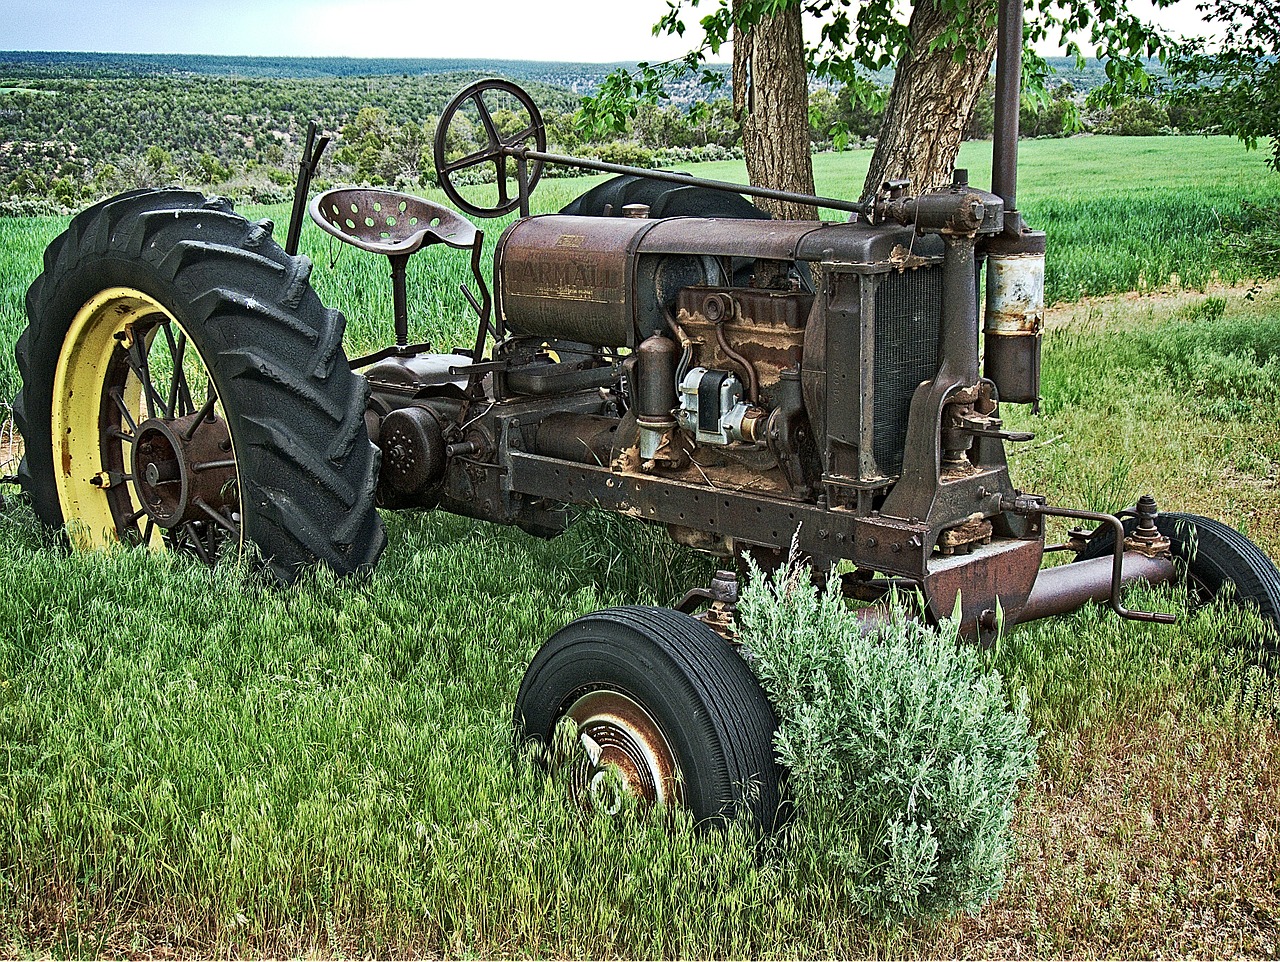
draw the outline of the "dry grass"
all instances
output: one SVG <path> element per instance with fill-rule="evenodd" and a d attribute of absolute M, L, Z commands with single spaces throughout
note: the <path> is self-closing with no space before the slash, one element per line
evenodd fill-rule
<path fill-rule="evenodd" d="M 1275 957 L 1280 916 L 1280 733 L 1271 719 L 1230 728 L 1165 716 L 1133 717 L 1079 735 L 1072 756 L 1079 779 L 1068 788 L 1045 780 L 1028 793 L 1017 822 L 1021 854 L 1000 897 L 977 916 L 953 922 L 913 947 L 920 955 L 984 957 Z"/>
<path fill-rule="evenodd" d="M 22 438 L 18 435 L 11 418 L 0 418 L 0 477 L 14 475 L 23 455 L 23 447 Z"/>

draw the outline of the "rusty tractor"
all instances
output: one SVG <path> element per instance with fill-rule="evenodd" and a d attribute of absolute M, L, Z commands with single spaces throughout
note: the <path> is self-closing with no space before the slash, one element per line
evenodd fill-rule
<path fill-rule="evenodd" d="M 1165 622 L 1173 616 L 1126 608 L 1124 585 L 1186 578 L 1198 597 L 1228 588 L 1273 623 L 1280 619 L 1280 574 L 1263 552 L 1235 531 L 1211 519 L 1160 512 L 1149 495 L 1114 516 L 1060 506 L 1014 487 L 1005 447 L 1031 438 L 1003 425 L 1000 405 L 1039 401 L 1045 235 L 1024 225 L 1015 198 L 1021 4 L 1001 2 L 993 189 L 974 188 L 959 170 L 950 186 L 914 192 L 898 181 L 857 202 L 788 193 L 550 154 L 537 106 L 519 86 L 495 79 L 468 85 L 443 111 L 434 147 L 438 175 L 456 210 L 387 189 L 337 188 L 310 199 L 310 217 L 334 238 L 390 260 L 395 344 L 351 361 L 343 351 L 344 315 L 322 304 L 309 284 L 310 261 L 295 254 L 313 172 L 326 140 L 308 138 L 286 247 L 274 242 L 270 222 L 248 223 L 223 200 L 177 189 L 131 191 L 83 211 L 51 245 L 27 299 L 29 323 L 16 348 L 24 383 L 14 411 L 27 446 L 19 477 L 40 518 L 83 548 L 123 540 L 189 552 L 208 562 L 250 544 L 283 580 L 317 562 L 344 574 L 374 564 L 385 540 L 376 508 L 439 509 L 554 537 L 583 505 L 620 512 L 665 528 L 676 541 L 730 559 L 748 552 L 767 565 L 797 547 L 819 573 L 843 565 L 842 585 L 868 619 L 882 616 L 889 593 L 909 588 L 929 621 L 958 614 L 964 633 L 981 641 L 1006 626 L 1105 602 L 1119 617 Z M 546 744 L 563 718 L 575 721 L 581 750 L 571 763 L 572 781 L 583 794 L 619 788 L 652 801 L 686 804 L 702 820 L 747 813 L 767 826 L 779 808 L 773 710 L 741 656 L 727 640 L 738 583 L 728 564 L 710 586 L 695 588 L 677 609 L 615 608 L 576 620 L 549 640 L 530 664 L 516 700 L 516 725 L 526 738 Z M 409 341 L 406 265 L 414 253 L 442 244 L 470 261 L 466 295 L 478 319 L 474 344 L 449 354 Z M 549 163 L 615 174 L 557 214 L 530 217 L 529 197 Z M 744 196 L 793 200 L 848 216 L 837 222 L 767 220 Z M 466 217 L 519 212 L 496 243 L 490 286 L 482 264 L 483 233 Z M 450 128 L 464 112 L 483 130 L 487 146 L 460 157 L 449 151 Z M 492 168 L 498 201 L 488 208 L 467 200 L 460 183 L 477 168 Z M 1066 544 L 1046 546 L 1045 518 L 1079 522 Z M 496 122 L 493 97 L 516 104 L 517 125 Z M 1046 551 L 1074 550 L 1075 563 L 1042 568 Z"/>

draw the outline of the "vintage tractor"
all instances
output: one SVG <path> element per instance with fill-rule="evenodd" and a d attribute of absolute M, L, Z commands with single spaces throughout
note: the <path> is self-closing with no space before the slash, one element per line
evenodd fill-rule
<path fill-rule="evenodd" d="M 83 211 L 51 245 L 26 301 L 30 324 L 16 347 L 24 383 L 14 411 L 27 448 L 19 477 L 40 518 L 85 548 L 121 540 L 189 552 L 208 562 L 250 544 L 283 580 L 317 562 L 345 574 L 374 564 L 385 542 L 377 508 L 437 508 L 554 537 L 579 507 L 594 506 L 663 526 L 677 541 L 729 559 L 749 552 L 766 565 L 797 547 L 821 574 L 843 565 L 842 584 L 867 619 L 884 616 L 891 591 L 916 596 L 922 619 L 958 617 L 970 637 L 1103 601 L 1125 619 L 1174 620 L 1123 606 L 1123 585 L 1186 578 L 1200 597 L 1228 587 L 1274 624 L 1280 617 L 1280 573 L 1247 539 L 1212 519 L 1161 513 L 1150 496 L 1114 516 L 1057 506 L 1013 486 L 1004 447 L 1031 438 L 1004 428 L 1000 404 L 1038 402 L 1045 236 L 1024 226 L 1015 204 L 1021 0 L 1001 2 L 993 191 L 972 188 L 961 171 L 949 186 L 914 193 L 898 182 L 856 203 L 746 187 L 548 154 L 539 110 L 518 86 L 498 80 L 469 85 L 440 119 L 434 155 L 445 194 L 469 215 L 520 214 L 496 243 L 491 289 L 481 265 L 482 233 L 458 211 L 391 190 L 341 187 L 312 200 L 310 216 L 334 237 L 391 261 L 396 344 L 350 362 L 343 350 L 344 315 L 320 303 L 296 244 L 317 151 L 308 148 L 286 249 L 272 239 L 272 224 L 241 219 L 226 201 L 180 190 L 134 190 Z M 533 659 L 518 693 L 515 723 L 527 738 L 548 744 L 562 718 L 576 721 L 580 751 L 569 764 L 580 792 L 602 791 L 605 782 L 651 800 L 683 803 L 705 820 L 745 811 L 769 825 L 779 804 L 771 706 L 730 640 L 736 576 L 728 569 L 675 609 L 617 608 L 578 619 L 556 634 Z M 463 288 L 479 319 L 474 344 L 452 354 L 409 343 L 405 264 L 419 250 L 440 243 L 467 256 L 474 285 Z M 553 215 L 529 216 L 529 197 L 547 163 L 619 174 Z M 843 222 L 765 220 L 741 195 L 792 200 L 849 215 Z M 457 187 L 468 172 L 489 166 L 497 178 L 497 205 L 478 208 Z M 488 145 L 459 157 L 450 153 L 450 128 L 465 111 Z M 1045 547 L 1045 518 L 1082 521 L 1066 544 Z M 1076 562 L 1042 569 L 1043 554 L 1056 548 L 1075 550 Z M 493 97 L 514 103 L 515 126 L 496 122 Z M 985 270 L 985 319 L 980 331 L 979 280 Z"/>

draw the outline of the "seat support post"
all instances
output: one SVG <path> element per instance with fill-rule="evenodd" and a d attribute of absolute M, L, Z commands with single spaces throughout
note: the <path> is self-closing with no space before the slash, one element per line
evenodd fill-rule
<path fill-rule="evenodd" d="M 394 325 L 397 348 L 405 348 L 408 344 L 408 319 L 406 269 L 410 254 L 389 254 L 393 291 Z"/>

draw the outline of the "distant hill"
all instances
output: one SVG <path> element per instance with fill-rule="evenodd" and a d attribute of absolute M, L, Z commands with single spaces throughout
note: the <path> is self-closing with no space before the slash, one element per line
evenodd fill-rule
<path fill-rule="evenodd" d="M 205 55 L 62 52 L 0 51 L 0 79 L 91 77 L 118 77 L 202 75 L 241 78 L 305 79 L 392 76 L 430 76 L 442 74 L 483 73 L 563 87 L 579 94 L 592 93 L 605 75 L 618 68 L 635 68 L 635 62 L 602 63 L 468 58 L 441 58 L 249 57 Z M 1102 62 L 1092 58 L 1080 69 L 1072 58 L 1048 58 L 1055 72 L 1054 82 L 1069 82 L 1080 91 L 1087 91 L 1106 81 Z M 892 80 L 892 70 L 880 71 L 875 78 L 884 84 Z M 686 90 L 674 91 L 677 103 L 686 99 Z M 1148 69 L 1158 70 L 1160 64 L 1152 60 Z"/>
<path fill-rule="evenodd" d="M 512 78 L 554 83 L 565 77 L 581 78 L 594 84 L 607 73 L 619 67 L 634 68 L 636 63 L 584 63 L 472 58 L 446 58 L 252 57 L 204 55 L 64 52 L 0 51 L 0 76 L 33 77 L 199 75 L 297 79 L 403 75 L 416 76 L 481 72 Z"/>

